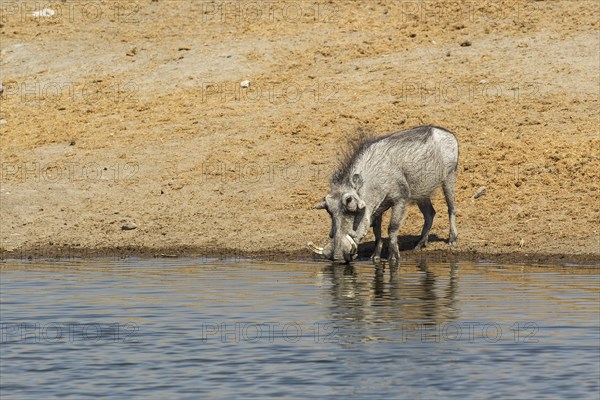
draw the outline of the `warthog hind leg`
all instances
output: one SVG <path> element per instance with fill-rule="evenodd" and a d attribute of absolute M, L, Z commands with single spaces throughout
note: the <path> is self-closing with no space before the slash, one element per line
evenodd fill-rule
<path fill-rule="evenodd" d="M 417 202 L 417 204 L 424 217 L 424 223 L 419 241 L 418 242 L 414 249 L 417 250 L 427 246 L 428 242 L 429 233 L 433 223 L 434 217 L 436 213 L 433 207 L 430 199 L 425 199 Z"/>
<path fill-rule="evenodd" d="M 448 209 L 449 221 L 450 226 L 449 233 L 449 238 L 448 243 L 452 246 L 456 245 L 458 238 L 458 234 L 456 226 L 455 194 L 454 191 L 455 189 L 456 173 L 452 172 L 443 183 L 443 190 Z"/>

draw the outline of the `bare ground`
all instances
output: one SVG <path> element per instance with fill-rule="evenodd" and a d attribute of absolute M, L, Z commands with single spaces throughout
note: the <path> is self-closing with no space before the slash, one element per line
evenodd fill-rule
<path fill-rule="evenodd" d="M 600 264 L 599 7 L 598 1 L 445 1 L 201 2 L 145 0 L 136 2 L 46 3 L 56 12 L 52 17 L 33 18 L 38 2 L 4 3 L 1 26 L 1 121 L 0 235 L 2 258 L 115 255 L 173 255 L 307 257 L 306 241 L 326 242 L 329 225 L 327 214 L 311 209 L 325 195 L 343 143 L 360 127 L 382 134 L 422 124 L 441 125 L 455 132 L 462 147 L 457 188 L 459 246 L 450 250 L 445 242 L 449 223 L 441 194 L 433 200 L 438 213 L 432 230 L 433 241 L 421 255 L 528 262 Z M 404 250 L 416 241 L 422 220 L 417 208 L 411 209 L 400 234 Z M 470 197 L 483 185 L 487 194 L 473 201 Z M 135 223 L 137 229 L 122 230 L 126 223 Z M 250 88 L 239 87 L 242 80 L 250 80 Z"/>

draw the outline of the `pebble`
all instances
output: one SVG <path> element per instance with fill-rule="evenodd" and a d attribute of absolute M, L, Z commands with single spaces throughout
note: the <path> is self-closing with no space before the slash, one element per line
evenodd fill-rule
<path fill-rule="evenodd" d="M 484 186 L 482 186 L 478 188 L 471 198 L 472 199 L 474 200 L 486 194 L 486 187 Z"/>
<path fill-rule="evenodd" d="M 243 88 L 248 88 L 250 86 L 250 82 L 249 80 L 245 80 L 241 82 L 240 85 Z"/>
<path fill-rule="evenodd" d="M 122 225 L 121 229 L 124 230 L 133 230 L 137 228 L 137 225 L 134 223 L 130 222 L 123 225 Z"/>

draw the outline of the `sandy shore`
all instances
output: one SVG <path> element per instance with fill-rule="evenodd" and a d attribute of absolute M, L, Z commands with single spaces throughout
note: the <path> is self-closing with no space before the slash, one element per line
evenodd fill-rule
<path fill-rule="evenodd" d="M 330 222 L 326 213 L 311 208 L 325 195 L 343 143 L 360 128 L 383 134 L 422 124 L 437 124 L 457 133 L 461 153 L 457 187 L 459 246 L 449 250 L 447 213 L 441 192 L 433 200 L 437 212 L 430 246 L 416 254 L 406 250 L 405 257 L 422 256 L 495 260 L 505 262 L 600 264 L 599 30 L 597 1 L 507 1 L 482 4 L 466 1 L 412 2 L 199 2 L 142 0 L 133 5 L 126 1 L 93 2 L 93 9 L 50 2 L 56 13 L 49 17 L 33 17 L 36 2 L 12 3 L 2 19 L 0 131 L 2 175 L 0 181 L 0 247 L 2 258 L 105 256 L 110 255 L 309 258 L 306 242 L 326 243 Z M 403 250 L 414 244 L 423 220 L 416 207 L 410 209 L 400 233 Z M 480 187 L 486 187 L 486 195 L 471 199 Z"/>

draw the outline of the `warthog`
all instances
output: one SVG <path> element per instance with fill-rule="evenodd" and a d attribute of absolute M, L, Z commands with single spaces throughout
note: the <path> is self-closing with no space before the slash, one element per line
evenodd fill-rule
<path fill-rule="evenodd" d="M 381 236 L 382 214 L 391 208 L 391 217 L 388 229 L 389 237 L 389 260 L 399 260 L 398 234 L 408 204 L 416 202 L 424 218 L 424 225 L 416 249 L 426 246 L 435 214 L 431 201 L 431 196 L 437 188 L 442 187 L 447 205 L 450 223 L 449 244 L 454 245 L 458 238 L 455 220 L 455 197 L 454 190 L 459 151 L 456 137 L 448 130 L 435 126 L 421 126 L 376 138 L 362 138 L 352 145 L 351 151 L 331 178 L 331 193 L 315 208 L 327 210 L 332 220 L 329 243 L 324 249 L 308 242 L 309 248 L 333 261 L 350 261 L 357 256 L 358 245 L 372 225 L 376 243 L 372 258 L 375 262 L 380 260 L 383 242 Z"/>

